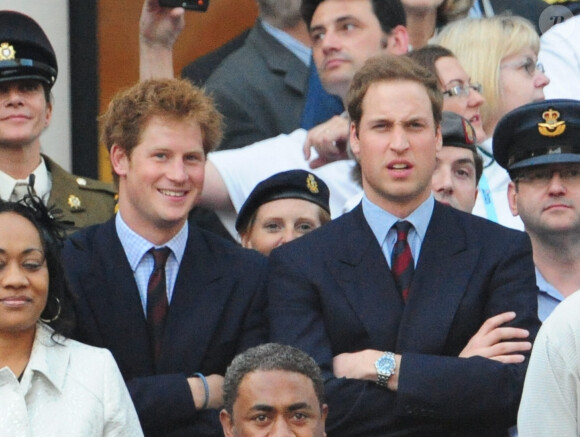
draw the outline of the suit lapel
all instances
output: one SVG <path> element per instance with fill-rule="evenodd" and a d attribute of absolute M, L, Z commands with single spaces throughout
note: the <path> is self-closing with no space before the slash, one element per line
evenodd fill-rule
<path fill-rule="evenodd" d="M 390 270 L 379 245 L 363 214 L 361 204 L 345 218 L 343 234 L 346 240 L 346 250 L 337 248 L 332 252 L 340 254 L 338 260 L 334 262 L 330 256 L 331 264 L 330 268 L 346 296 L 351 306 L 366 330 L 370 339 L 369 347 L 394 348 L 401 316 L 404 306 L 401 298 L 396 290 Z"/>
<path fill-rule="evenodd" d="M 134 276 L 116 231 L 114 217 L 96 230 L 95 241 L 96 255 L 91 257 L 93 264 L 90 269 L 85 288 L 86 292 L 84 297 L 89 303 L 97 317 L 98 328 L 105 345 L 111 344 L 116 345 L 116 339 L 121 337 L 118 348 L 121 354 L 128 356 L 141 356 L 145 364 L 152 365 L 151 360 L 145 317 Z"/>
<path fill-rule="evenodd" d="M 397 351 L 437 352 L 443 347 L 460 302 L 466 290 L 481 250 L 476 247 L 468 247 L 465 233 L 468 232 L 457 217 L 457 212 L 436 202 L 432 218 L 423 242 L 420 256 L 401 324 Z"/>
<path fill-rule="evenodd" d="M 232 288 L 223 285 L 226 276 L 219 266 L 226 266 L 230 264 L 223 259 L 229 255 L 225 253 L 217 254 L 213 252 L 199 230 L 190 225 L 188 240 L 177 278 L 166 322 L 160 365 L 160 372 L 165 368 L 175 368 L 175 357 L 179 356 L 188 355 L 182 359 L 192 369 L 199 369 L 212 339 L 212 334 L 218 329 L 217 324 L 222 321 L 221 313 L 225 306 Z"/>

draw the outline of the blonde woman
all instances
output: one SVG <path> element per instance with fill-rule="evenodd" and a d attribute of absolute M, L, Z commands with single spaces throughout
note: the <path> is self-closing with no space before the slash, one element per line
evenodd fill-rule
<path fill-rule="evenodd" d="M 482 85 L 482 92 L 485 102 L 481 107 L 483 127 L 490 138 L 480 145 L 480 151 L 484 156 L 484 172 L 479 185 L 480 192 L 473 213 L 512 228 L 523 229 L 521 220 L 511 214 L 507 199 L 507 187 L 510 179 L 506 171 L 494 162 L 492 156 L 492 135 L 499 120 L 508 112 L 522 105 L 536 101 L 544 100 L 543 88 L 549 83 L 548 77 L 544 74 L 542 65 L 537 62 L 540 43 L 539 38 L 532 24 L 524 18 L 513 16 L 496 16 L 489 18 L 460 20 L 450 24 L 443 29 L 436 39 L 437 43 L 451 50 L 470 76 L 472 81 Z"/>

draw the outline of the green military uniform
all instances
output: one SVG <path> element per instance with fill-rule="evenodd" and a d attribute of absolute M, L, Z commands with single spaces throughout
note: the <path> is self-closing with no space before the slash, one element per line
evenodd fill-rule
<path fill-rule="evenodd" d="M 49 207 L 54 206 L 62 211 L 62 219 L 74 223 L 75 230 L 81 228 L 106 221 L 114 214 L 116 202 L 116 190 L 112 184 L 88 178 L 76 176 L 69 173 L 49 158 L 43 155 L 47 168 L 51 175 L 52 186 L 47 204 Z"/>

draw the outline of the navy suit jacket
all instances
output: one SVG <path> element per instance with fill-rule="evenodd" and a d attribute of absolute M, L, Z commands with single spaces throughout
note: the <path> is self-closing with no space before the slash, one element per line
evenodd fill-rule
<path fill-rule="evenodd" d="M 329 411 L 327 430 L 329 436 L 369 436 L 414 435 L 420 436 L 449 435 L 469 436 L 506 435 L 506 429 L 515 422 L 527 364 L 503 364 L 483 357 L 458 358 L 459 354 L 487 318 L 505 311 L 515 311 L 518 315 L 511 325 L 529 329 L 533 341 L 538 328 L 535 276 L 530 242 L 526 234 L 505 228 L 483 219 L 460 212 L 436 202 L 414 275 L 407 304 L 402 301 L 383 253 L 364 217 L 361 206 L 307 236 L 274 250 L 270 256 L 269 291 L 271 340 L 297 346 L 313 356 L 323 371 Z M 395 352 L 402 355 L 397 393 L 377 386 L 374 382 L 333 377 L 332 358 L 337 355 L 367 349 Z"/>
<path fill-rule="evenodd" d="M 105 223 L 88 228 L 74 235 L 66 242 L 63 253 L 67 276 L 76 299 L 77 327 L 75 338 L 88 344 L 109 349 L 115 358 L 128 385 L 146 436 L 222 436 L 217 410 L 196 411 L 186 378 L 197 372 L 207 375 L 225 373 L 226 368 L 236 354 L 267 339 L 267 322 L 264 315 L 265 297 L 265 258 L 256 252 L 241 248 L 221 238 L 190 225 L 187 246 L 181 263 L 167 317 L 159 366 L 155 372 L 149 344 L 145 317 L 134 276 L 116 232 L 114 218 Z"/>

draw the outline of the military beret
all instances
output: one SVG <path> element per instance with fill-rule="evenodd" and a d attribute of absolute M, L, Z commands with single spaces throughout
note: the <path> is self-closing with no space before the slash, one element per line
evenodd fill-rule
<path fill-rule="evenodd" d="M 21 79 L 33 79 L 42 81 L 52 87 L 56 79 L 58 70 L 56 57 L 52 46 L 45 33 L 35 20 L 28 16 L 18 12 L 6 10 L 0 10 L 0 82 Z"/>
<path fill-rule="evenodd" d="M 468 120 L 454 112 L 444 111 L 441 124 L 441 128 L 443 140 L 443 146 L 449 146 L 465 148 L 470 150 L 476 153 L 476 136 L 474 128 Z"/>
<path fill-rule="evenodd" d="M 503 168 L 510 170 L 532 166 L 555 163 L 580 162 L 580 101 L 567 99 L 553 99 L 524 105 L 508 113 L 499 121 L 493 136 L 493 154 L 495 159 Z"/>
<path fill-rule="evenodd" d="M 329 202 L 329 190 L 326 184 L 322 180 L 311 173 L 303 170 L 292 170 L 278 173 L 260 182 L 252 191 L 240 209 L 236 220 L 235 227 L 238 232 L 246 228 L 250 219 L 255 212 L 262 205 L 269 202 L 280 199 L 293 198 L 306 200 L 315 203 L 326 211 L 330 213 Z"/>

